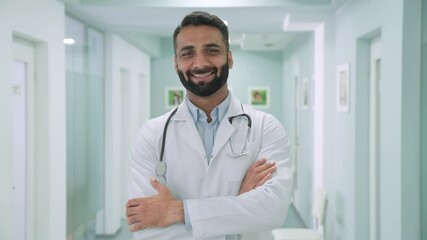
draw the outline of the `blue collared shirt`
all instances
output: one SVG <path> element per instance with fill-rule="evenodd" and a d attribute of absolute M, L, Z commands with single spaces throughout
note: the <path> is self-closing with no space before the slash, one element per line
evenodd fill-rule
<path fill-rule="evenodd" d="M 217 130 L 228 109 L 230 102 L 230 93 L 219 105 L 212 110 L 211 114 L 211 122 L 208 123 L 208 117 L 206 113 L 192 103 L 187 98 L 186 101 L 187 105 L 198 131 L 205 149 L 206 154 L 206 158 L 209 162 L 212 156 L 212 151 Z"/>
<path fill-rule="evenodd" d="M 208 117 L 205 112 L 196 106 L 190 101 L 186 97 L 186 102 L 191 115 L 197 128 L 205 150 L 206 156 L 208 163 L 210 162 L 212 156 L 212 152 L 216 135 L 217 130 L 227 111 L 231 100 L 231 94 L 229 93 L 227 97 L 216 107 L 212 110 L 211 114 L 211 122 L 208 123 Z M 183 203 L 184 207 L 185 219 L 185 224 L 188 231 L 192 231 L 192 226 L 190 218 L 187 209 L 186 201 L 184 199 Z"/>

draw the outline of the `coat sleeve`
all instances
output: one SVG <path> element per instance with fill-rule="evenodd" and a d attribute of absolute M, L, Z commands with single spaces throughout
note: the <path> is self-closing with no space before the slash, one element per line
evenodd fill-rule
<path fill-rule="evenodd" d="M 268 161 L 274 161 L 277 167 L 277 171 L 273 175 L 272 179 L 266 182 L 264 185 L 238 196 L 225 196 L 203 199 L 187 200 L 187 205 L 193 228 L 193 236 L 196 238 L 201 238 L 261 231 L 278 227 L 283 223 L 287 213 L 291 199 L 292 185 L 291 163 L 290 156 L 290 144 L 286 133 L 279 121 L 272 116 L 267 114 L 261 120 L 262 124 L 255 127 L 262 128 L 261 135 L 261 147 L 257 158 L 262 157 L 266 157 Z"/>
<path fill-rule="evenodd" d="M 153 130 L 154 129 L 149 126 L 153 124 L 149 122 L 140 129 L 138 133 L 134 144 L 131 151 L 130 158 L 130 166 L 131 174 L 130 179 L 129 198 L 135 198 L 151 196 L 157 193 L 151 185 L 150 182 L 150 178 L 155 176 L 155 169 L 158 159 L 158 155 L 156 151 L 156 140 Z"/>
<path fill-rule="evenodd" d="M 163 115 L 148 121 L 141 127 L 136 136 L 136 138 L 131 150 L 130 159 L 130 169 L 129 198 L 135 198 L 152 196 L 157 194 L 157 192 L 151 185 L 149 178 L 156 177 L 155 169 L 159 161 L 161 140 L 163 135 L 163 131 L 166 120 L 170 115 L 172 111 L 171 111 Z"/>
<path fill-rule="evenodd" d="M 129 199 L 152 196 L 157 194 L 157 191 L 150 185 L 150 178 L 156 176 L 155 169 L 158 159 L 159 154 L 158 151 L 159 138 L 155 126 L 161 122 L 155 119 L 148 122 L 140 129 L 138 133 L 130 155 L 130 169 L 131 171 L 129 189 Z M 145 229 L 134 233 L 135 239 L 165 239 L 162 236 L 163 232 L 158 229 Z M 172 228 L 177 226 L 170 226 Z"/>

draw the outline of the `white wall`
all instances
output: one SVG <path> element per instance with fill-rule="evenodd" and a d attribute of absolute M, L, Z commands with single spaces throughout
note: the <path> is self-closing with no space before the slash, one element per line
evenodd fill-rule
<path fill-rule="evenodd" d="M 125 215 L 124 209 L 128 189 L 129 165 L 130 146 L 122 146 L 122 132 L 125 126 L 130 135 L 127 138 L 132 140 L 128 144 L 132 144 L 135 136 L 139 128 L 149 117 L 150 110 L 149 106 L 150 96 L 150 56 L 131 45 L 119 37 L 113 34 L 106 34 L 106 56 L 107 62 L 106 85 L 106 114 L 105 147 L 106 151 L 105 174 L 105 234 L 114 234 L 120 227 L 120 221 Z M 130 89 L 122 90 L 122 79 L 121 72 L 124 68 L 127 72 L 129 81 L 127 85 Z M 125 106 L 128 110 L 129 116 L 122 116 L 122 99 L 129 101 L 129 106 Z M 140 75 L 145 76 L 146 84 L 140 82 Z M 122 96 L 123 92 L 128 93 L 130 96 Z M 128 119 L 128 122 L 124 122 L 123 119 Z"/>
<path fill-rule="evenodd" d="M 11 103 L 12 95 L 11 86 L 12 36 L 18 36 L 34 43 L 36 52 L 36 97 L 35 101 L 36 109 L 35 123 L 36 131 L 36 150 L 35 154 L 36 168 L 36 219 L 31 219 L 37 230 L 37 239 L 65 239 L 66 231 L 65 212 L 66 208 L 65 193 L 66 189 L 65 174 L 66 159 L 65 142 L 65 81 L 63 37 L 64 33 L 64 7 L 60 2 L 48 0 L 35 2 L 15 0 L 15 1 L 0 1 L 0 80 L 0 169 L 0 239 L 12 239 L 12 188 L 12 147 L 11 118 L 12 114 Z"/>

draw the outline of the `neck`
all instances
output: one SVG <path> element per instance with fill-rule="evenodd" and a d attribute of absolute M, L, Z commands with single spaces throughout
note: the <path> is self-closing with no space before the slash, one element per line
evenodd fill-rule
<path fill-rule="evenodd" d="M 210 115 L 213 109 L 221 103 L 228 95 L 228 91 L 227 84 L 225 84 L 225 85 L 218 90 L 218 91 L 211 95 L 206 97 L 203 97 L 195 95 L 187 90 L 187 96 L 190 101 L 196 106 L 206 113 L 206 117 L 207 115 L 210 120 Z"/>

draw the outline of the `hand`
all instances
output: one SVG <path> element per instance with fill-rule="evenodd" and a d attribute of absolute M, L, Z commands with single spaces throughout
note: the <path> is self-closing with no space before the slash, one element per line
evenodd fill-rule
<path fill-rule="evenodd" d="M 266 158 L 262 158 L 258 160 L 254 163 L 254 164 L 250 166 L 246 174 L 241 186 L 240 190 L 239 195 L 243 193 L 247 192 L 257 187 L 262 185 L 271 178 L 273 172 L 276 171 L 276 167 L 274 162 L 267 162 Z"/>
<path fill-rule="evenodd" d="M 169 189 L 153 178 L 150 181 L 152 186 L 157 190 L 159 194 L 151 197 L 136 198 L 128 201 L 126 205 L 126 213 L 127 221 L 130 226 L 129 230 L 133 232 L 141 230 L 145 228 L 160 227 L 165 227 L 178 222 L 184 222 L 184 210 L 182 201 L 174 199 Z"/>

